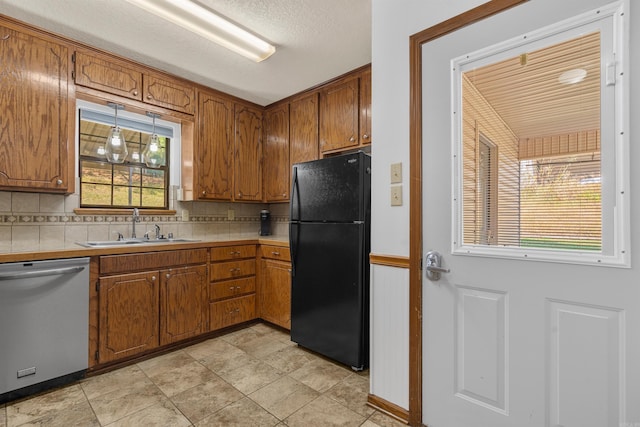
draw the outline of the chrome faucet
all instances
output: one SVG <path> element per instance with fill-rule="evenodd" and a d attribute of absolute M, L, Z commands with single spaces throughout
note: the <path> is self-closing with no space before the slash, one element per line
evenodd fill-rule
<path fill-rule="evenodd" d="M 155 236 L 156 240 L 160 239 L 161 237 L 160 230 L 160 226 L 156 224 L 154 225 L 155 231 Z"/>
<path fill-rule="evenodd" d="M 140 220 L 139 212 L 138 208 L 134 208 L 133 210 L 132 227 L 132 233 L 131 237 L 134 238 L 136 238 L 136 223 L 141 221 Z"/>

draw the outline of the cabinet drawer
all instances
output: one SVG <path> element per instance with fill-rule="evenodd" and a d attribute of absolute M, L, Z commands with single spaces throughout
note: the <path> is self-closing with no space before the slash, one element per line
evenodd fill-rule
<path fill-rule="evenodd" d="M 256 318 L 255 309 L 255 295 L 249 295 L 218 302 L 210 303 L 210 324 L 211 330 L 215 330 L 254 319 Z"/>
<path fill-rule="evenodd" d="M 255 275 L 256 268 L 255 263 L 256 265 L 255 259 L 248 259 L 250 260 L 228 261 L 229 262 L 215 263 L 211 264 L 211 275 L 210 280 L 212 281 L 229 279 Z"/>
<path fill-rule="evenodd" d="M 255 277 L 248 277 L 241 279 L 231 280 L 212 283 L 209 284 L 209 300 L 216 300 L 233 297 L 241 295 L 255 292 Z"/>
<path fill-rule="evenodd" d="M 241 246 L 231 246 L 212 248 L 211 251 L 211 261 L 220 261 L 237 259 L 248 258 L 255 258 L 256 254 L 256 245 L 243 245 Z"/>
<path fill-rule="evenodd" d="M 173 266 L 183 266 L 191 264 L 203 264 L 207 262 L 207 249 L 196 249 L 194 250 L 181 250 L 131 254 L 100 256 L 100 274 L 108 274 L 165 268 Z"/>
<path fill-rule="evenodd" d="M 261 245 L 260 250 L 261 250 L 261 254 L 263 258 L 276 259 L 285 261 L 289 261 L 291 260 L 290 256 L 290 252 L 288 247 L 284 247 L 267 245 Z"/>

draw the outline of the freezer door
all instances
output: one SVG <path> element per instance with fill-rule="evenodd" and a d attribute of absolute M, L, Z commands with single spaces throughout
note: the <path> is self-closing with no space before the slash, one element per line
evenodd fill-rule
<path fill-rule="evenodd" d="M 368 217 L 370 186 L 370 157 L 364 153 L 354 153 L 314 161 L 297 164 L 293 166 L 293 181 L 291 195 L 291 209 L 290 220 L 295 221 L 312 221 L 343 222 L 364 221 Z"/>
<path fill-rule="evenodd" d="M 291 319 L 291 339 L 300 345 L 355 368 L 362 368 L 368 365 L 368 273 L 368 267 L 364 246 L 365 225 L 361 224 L 341 224 L 303 223 L 295 225 L 296 245 L 292 262 L 295 266 L 292 282 Z"/>

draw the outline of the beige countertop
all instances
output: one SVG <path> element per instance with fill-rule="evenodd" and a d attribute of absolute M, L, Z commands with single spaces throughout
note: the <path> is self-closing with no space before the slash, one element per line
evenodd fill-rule
<path fill-rule="evenodd" d="M 265 237 L 251 237 L 234 239 L 216 240 L 203 240 L 187 242 L 160 243 L 156 244 L 152 243 L 148 243 L 133 245 L 127 245 L 96 248 L 86 248 L 74 243 L 66 244 L 58 248 L 35 248 L 12 252 L 4 252 L 0 253 L 0 263 L 34 261 L 41 260 L 119 254 L 164 251 L 169 250 L 192 249 L 215 247 L 242 244 L 261 244 L 288 247 L 289 243 L 287 236 L 269 236 Z"/>

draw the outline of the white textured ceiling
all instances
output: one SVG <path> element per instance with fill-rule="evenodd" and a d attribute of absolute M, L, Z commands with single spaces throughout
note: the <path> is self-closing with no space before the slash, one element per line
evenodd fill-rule
<path fill-rule="evenodd" d="M 371 0 L 199 0 L 202 4 L 218 12 L 275 44 L 277 48 L 275 55 L 260 63 L 256 63 L 144 11 L 124 0 L 0 0 L 0 13 L 7 15 L 64 36 L 129 58 L 148 65 L 262 105 L 267 105 L 371 62 Z"/>

